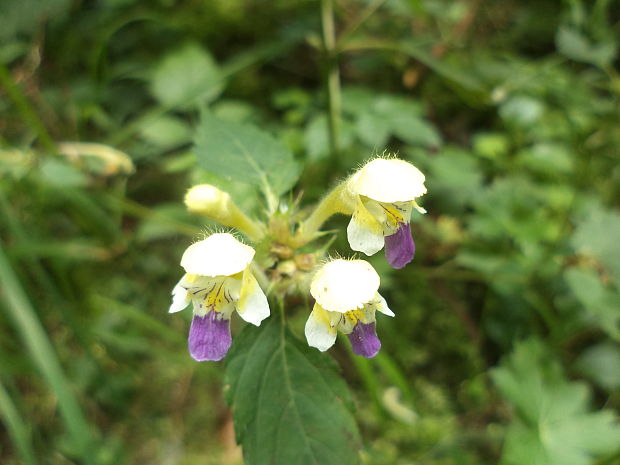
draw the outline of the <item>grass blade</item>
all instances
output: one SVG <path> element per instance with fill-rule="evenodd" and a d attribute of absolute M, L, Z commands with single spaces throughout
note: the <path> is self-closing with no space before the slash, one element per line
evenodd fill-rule
<path fill-rule="evenodd" d="M 4 248 L 0 244 L 0 280 L 3 288 L 2 297 L 6 304 L 6 309 L 14 322 L 17 330 L 29 352 L 34 363 L 38 367 L 51 390 L 57 398 L 60 412 L 71 438 L 73 449 L 88 464 L 95 464 L 92 447 L 94 442 L 93 427 L 89 425 L 65 377 L 54 349 L 44 330 L 5 253 Z"/>

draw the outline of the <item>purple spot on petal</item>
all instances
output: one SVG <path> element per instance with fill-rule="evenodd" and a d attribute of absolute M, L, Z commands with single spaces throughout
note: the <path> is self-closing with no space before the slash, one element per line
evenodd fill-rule
<path fill-rule="evenodd" d="M 393 268 L 398 269 L 402 268 L 414 258 L 415 250 L 415 244 L 411 233 L 410 224 L 401 224 L 399 228 L 395 234 L 389 236 L 385 236 L 385 253 L 387 260 Z"/>
<path fill-rule="evenodd" d="M 379 351 L 381 347 L 381 343 L 376 333 L 376 323 L 374 322 L 366 324 L 358 322 L 351 333 L 348 336 L 352 345 L 353 352 L 358 355 L 368 358 L 374 357 Z"/>
<path fill-rule="evenodd" d="M 197 361 L 219 361 L 225 356 L 231 346 L 232 340 L 230 330 L 230 319 L 219 318 L 221 315 L 214 311 L 210 311 L 207 315 L 202 317 L 194 315 L 189 332 L 188 345 L 191 357 Z"/>

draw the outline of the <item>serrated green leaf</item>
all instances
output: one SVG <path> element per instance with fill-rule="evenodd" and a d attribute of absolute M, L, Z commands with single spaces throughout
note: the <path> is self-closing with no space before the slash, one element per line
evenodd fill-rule
<path fill-rule="evenodd" d="M 613 413 L 607 410 L 591 412 L 589 408 L 589 393 L 585 384 L 566 381 L 560 366 L 536 339 L 516 344 L 513 354 L 491 373 L 500 392 L 515 408 L 516 416 L 508 430 L 501 463 L 508 465 L 588 465 L 594 460 L 617 451 L 620 444 L 620 428 Z"/>
<path fill-rule="evenodd" d="M 221 70 L 210 54 L 198 45 L 190 43 L 166 56 L 155 69 L 152 77 L 151 90 L 154 96 L 159 100 L 161 104 L 168 107 L 183 106 L 198 106 L 207 102 L 211 101 L 219 95 L 223 89 L 224 82 Z"/>
<path fill-rule="evenodd" d="M 222 121 L 215 118 L 208 112 L 203 112 L 195 140 L 195 150 L 200 167 L 229 181 L 240 182 L 253 185 L 262 189 L 272 210 L 277 203 L 277 197 L 290 189 L 299 178 L 300 168 L 290 150 L 270 135 L 251 125 Z"/>
<path fill-rule="evenodd" d="M 290 465 L 352 465 L 358 463 L 359 434 L 351 412 L 351 400 L 347 387 L 337 374 L 332 360 L 297 340 L 279 319 L 272 318 L 267 324 L 259 328 L 248 326 L 236 338 L 227 362 L 226 381 L 229 389 L 227 399 L 232 408 L 237 440 L 242 446 L 247 465 L 285 464 Z"/>

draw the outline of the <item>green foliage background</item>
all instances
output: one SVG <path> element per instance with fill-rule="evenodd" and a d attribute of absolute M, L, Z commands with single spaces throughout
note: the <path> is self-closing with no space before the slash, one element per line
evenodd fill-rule
<path fill-rule="evenodd" d="M 247 212 L 256 212 L 290 187 L 301 169 L 301 180 L 292 192 L 309 205 L 370 156 L 389 150 L 426 172 L 429 192 L 422 200 L 428 215 L 414 215 L 412 228 L 418 249 L 415 261 L 402 271 L 389 270 L 382 256 L 369 259 L 382 276 L 382 291 L 398 318 L 379 324 L 383 350 L 375 360 L 354 359 L 340 343 L 331 351 L 352 391 L 363 442 L 360 461 L 365 464 L 476 465 L 599 465 L 620 463 L 620 204 L 620 77 L 618 73 L 619 1 L 335 0 L 336 42 L 325 46 L 321 30 L 329 21 L 331 2 L 271 0 L 141 1 L 4 0 L 0 2 L 0 372 L 0 464 L 241 464 L 225 396 L 243 395 L 225 379 L 223 364 L 196 364 L 187 355 L 185 344 L 189 315 L 170 317 L 166 313 L 182 250 L 210 225 L 184 211 L 182 195 L 195 182 L 209 182 L 226 189 Z M 263 198 L 253 186 L 259 177 L 250 169 L 228 177 L 227 162 L 238 156 L 223 134 L 227 132 L 271 150 L 291 150 L 297 161 L 259 167 L 274 190 Z M 101 157 L 74 155 L 63 142 L 104 143 L 131 156 L 135 173 Z M 340 231 L 334 246 L 346 256 L 345 217 L 334 217 L 326 226 Z M 303 300 L 288 317 L 299 336 L 310 307 Z M 297 354 L 295 343 L 288 342 L 284 353 Z M 221 139 L 221 151 L 208 142 Z"/>

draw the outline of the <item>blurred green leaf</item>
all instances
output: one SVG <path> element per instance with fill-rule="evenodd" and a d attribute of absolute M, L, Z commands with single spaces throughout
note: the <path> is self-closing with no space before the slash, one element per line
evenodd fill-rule
<path fill-rule="evenodd" d="M 181 119 L 177 117 L 167 115 L 163 115 L 158 118 L 147 122 L 143 127 L 141 131 L 142 138 L 151 144 L 163 150 L 177 147 L 189 143 L 192 138 L 192 133 L 191 129 L 187 123 Z"/>
<path fill-rule="evenodd" d="M 327 157 L 329 153 L 328 120 L 325 115 L 319 115 L 311 120 L 306 127 L 304 133 L 304 142 L 308 160 L 311 161 L 316 161 Z"/>
<path fill-rule="evenodd" d="M 4 251 L 4 247 L 0 246 L 0 274 L 3 290 L 2 296 L 5 303 L 5 310 L 13 321 L 18 334 L 26 347 L 33 362 L 44 378 L 51 392 L 56 396 L 60 413 L 70 437 L 69 446 L 75 454 L 79 456 L 85 464 L 97 465 L 98 461 L 94 454 L 96 427 L 87 420 L 77 398 L 73 392 L 58 359 L 57 354 L 34 310 Z"/>
<path fill-rule="evenodd" d="M 308 160 L 312 162 L 326 158 L 329 154 L 330 150 L 328 132 L 328 120 L 326 116 L 322 114 L 311 119 L 304 130 L 304 144 Z M 355 137 L 355 132 L 351 123 L 347 120 L 342 119 L 340 126 L 340 133 L 339 144 L 341 149 L 346 149 L 352 145 Z"/>
<path fill-rule="evenodd" d="M 544 110 L 544 106 L 539 100 L 529 96 L 521 95 L 517 95 L 510 98 L 501 105 L 499 111 L 502 118 L 507 122 L 516 126 L 527 127 L 531 126 L 541 118 Z"/>
<path fill-rule="evenodd" d="M 608 335 L 618 341 L 620 341 L 620 295 L 602 283 L 600 278 L 596 272 L 592 270 L 582 269 L 574 267 L 567 269 L 564 273 L 564 278 L 572 293 L 587 312 Z"/>
<path fill-rule="evenodd" d="M 166 56 L 156 67 L 151 78 L 151 91 L 161 104 L 167 107 L 185 106 L 197 107 L 216 98 L 224 88 L 224 81 L 221 70 L 210 54 L 197 44 L 189 43 Z"/>
<path fill-rule="evenodd" d="M 25 465 L 36 465 L 38 462 L 32 445 L 31 432 L 20 412 L 10 396 L 2 382 L 0 382 L 0 414 L 6 429 L 19 453 Z"/>
<path fill-rule="evenodd" d="M 387 143 L 390 136 L 395 136 L 411 145 L 429 148 L 437 147 L 441 141 L 438 131 L 428 122 L 423 118 L 421 104 L 405 96 L 382 94 L 377 95 L 368 89 L 354 87 L 343 92 L 343 110 L 354 118 L 357 136 L 364 144 L 377 150 L 383 148 Z"/>
<path fill-rule="evenodd" d="M 39 168 L 39 173 L 42 180 L 48 185 L 56 187 L 85 187 L 88 183 L 88 177 L 73 165 L 66 161 L 58 158 L 53 158 L 47 157 L 41 160 Z"/>
<path fill-rule="evenodd" d="M 195 151 L 198 158 L 199 166 L 227 180 L 250 184 L 260 188 L 264 193 L 270 207 L 274 209 L 277 203 L 277 197 L 290 189 L 298 179 L 301 167 L 294 159 L 293 154 L 282 144 L 267 133 L 260 130 L 254 126 L 222 121 L 215 118 L 208 112 L 203 112 L 195 139 Z"/>
<path fill-rule="evenodd" d="M 430 173 L 428 177 L 429 191 L 440 197 L 441 201 L 447 205 L 459 207 L 474 203 L 482 188 L 482 174 L 475 157 L 463 150 L 453 147 L 446 147 L 437 154 L 428 158 L 427 163 Z"/>
<path fill-rule="evenodd" d="M 473 140 L 473 151 L 482 157 L 489 159 L 498 159 L 508 154 L 510 141 L 508 137 L 502 133 L 478 133 Z"/>
<path fill-rule="evenodd" d="M 575 163 L 573 155 L 562 143 L 548 142 L 540 142 L 521 151 L 517 156 L 519 164 L 535 172 L 552 176 L 559 174 L 566 174 L 572 172 Z"/>
<path fill-rule="evenodd" d="M 229 386 L 227 399 L 232 408 L 237 440 L 242 446 L 247 465 L 285 464 L 290 465 L 314 464 L 329 465 L 358 465 L 359 434 L 351 413 L 351 398 L 345 383 L 336 373 L 334 364 L 329 358 L 296 339 L 278 318 L 272 317 L 263 327 L 255 328 L 248 325 L 235 339 L 233 347 L 227 359 L 226 382 Z"/>
<path fill-rule="evenodd" d="M 537 339 L 516 343 L 514 351 L 499 367 L 493 370 L 492 377 L 503 397 L 515 407 L 515 417 L 508 430 L 501 462 L 506 465 L 590 465 L 594 460 L 615 452 L 620 448 L 620 426 L 611 410 L 591 412 L 589 406 L 589 394 L 585 384 L 566 380 L 557 361 L 553 359 Z"/>
<path fill-rule="evenodd" d="M 546 209 L 547 198 L 545 191 L 525 177 L 510 176 L 503 179 L 497 178 L 490 186 L 485 189 L 473 200 L 477 214 L 470 219 L 470 231 L 482 237 L 517 241 L 521 246 L 532 244 L 542 240 L 556 240 L 558 236 L 560 225 L 551 217 Z"/>
<path fill-rule="evenodd" d="M 37 29 L 43 20 L 59 16 L 66 12 L 72 3 L 68 0 L 2 0 L 0 7 L 0 39 L 5 40 L 13 37 L 19 34 L 33 34 Z"/>
<path fill-rule="evenodd" d="M 616 392 L 620 390 L 620 347 L 616 344 L 609 342 L 603 342 L 587 349 L 587 350 L 580 355 L 575 364 L 577 370 L 586 376 L 592 379 L 597 384 L 608 392 Z"/>
<path fill-rule="evenodd" d="M 563 26 L 558 29 L 556 37 L 556 45 L 560 53 L 574 60 L 592 64 L 604 68 L 609 66 L 616 56 L 617 47 L 613 40 L 602 41 L 597 43 L 591 41 L 578 30 L 569 26 Z"/>
<path fill-rule="evenodd" d="M 576 252 L 585 255 L 594 257 L 608 268 L 615 283 L 617 288 L 620 289 L 620 249 L 617 238 L 620 237 L 620 214 L 614 211 L 609 211 L 597 209 L 592 209 L 578 222 L 575 230 L 571 238 L 571 243 Z"/>
<path fill-rule="evenodd" d="M 136 241 L 145 242 L 167 238 L 186 232 L 185 228 L 180 228 L 178 224 L 185 225 L 190 224 L 193 219 L 192 215 L 188 213 L 186 208 L 179 202 L 174 204 L 161 204 L 151 210 L 151 214 L 140 224 L 136 232 Z"/>

